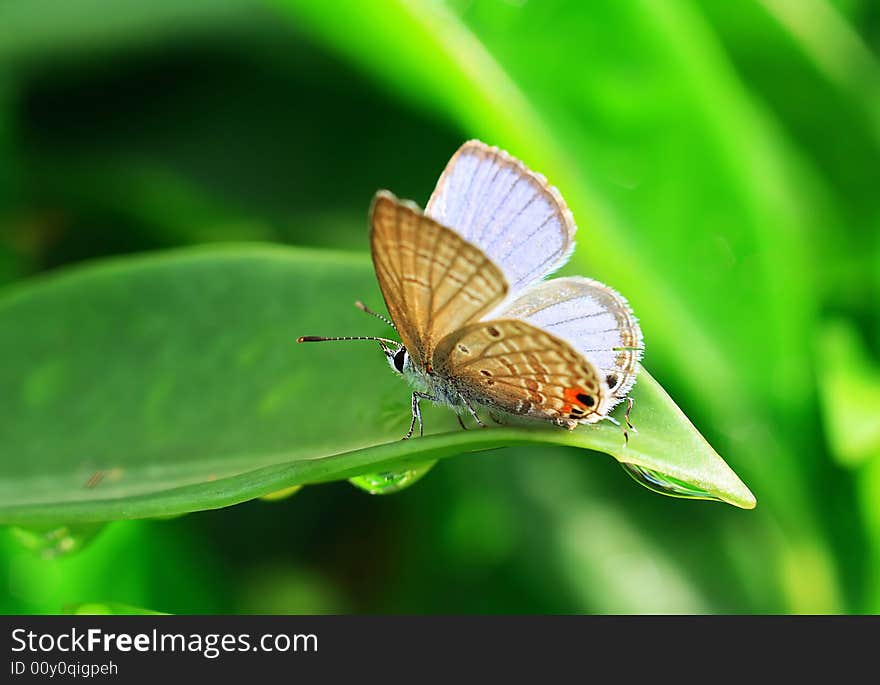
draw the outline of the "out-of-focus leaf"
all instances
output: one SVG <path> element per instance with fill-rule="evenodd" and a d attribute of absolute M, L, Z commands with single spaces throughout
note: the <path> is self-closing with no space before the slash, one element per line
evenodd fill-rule
<path fill-rule="evenodd" d="M 844 465 L 855 466 L 871 458 L 880 458 L 880 368 L 870 358 L 854 327 L 843 320 L 826 324 L 819 342 L 817 369 L 821 389 L 820 397 L 827 434 L 832 454 Z"/>
<path fill-rule="evenodd" d="M 111 46 L 129 46 L 133 43 L 148 44 L 158 37 L 183 31 L 203 30 L 210 26 L 221 27 L 235 26 L 245 12 L 255 6 L 253 0 L 197 0 L 181 4 L 172 0 L 156 0 L 146 3 L 139 0 L 117 0 L 109 3 L 104 0 L 13 0 L 0 4 L 0 65 L 30 59 L 58 58 L 73 51 L 102 49 Z"/>
<path fill-rule="evenodd" d="M 0 352 L 9 363 L 0 368 L 0 383 L 11 391 L 3 394 L 0 416 L 0 522 L 52 523 L 160 516 L 232 504 L 297 485 L 400 469 L 458 453 L 527 442 L 573 445 L 610 453 L 617 459 L 668 476 L 715 498 L 749 508 L 755 499 L 651 377 L 642 370 L 634 393 L 639 431 L 626 446 L 619 428 L 606 424 L 574 431 L 509 428 L 461 431 L 448 411 L 432 411 L 426 417 L 431 435 L 421 439 L 399 440 L 409 423 L 408 394 L 371 343 L 295 346 L 299 334 L 370 332 L 376 324 L 348 303 L 358 297 L 379 301 L 368 259 L 339 253 L 260 247 L 187 251 L 158 257 L 115 261 L 11 289 L 0 301 Z"/>
<path fill-rule="evenodd" d="M 227 204 L 198 187 L 186 177 L 157 166 L 139 164 L 136 160 L 129 159 L 118 163 L 103 164 L 70 162 L 32 165 L 29 171 L 31 177 L 39 180 L 40 202 L 63 207 L 87 208 L 89 212 L 101 212 L 122 218 L 128 225 L 128 232 L 134 232 L 138 223 L 150 226 L 149 239 L 158 246 L 178 246 L 196 243 L 256 240 L 268 240 L 275 237 L 274 232 L 236 206 Z"/>
<path fill-rule="evenodd" d="M 80 551 L 100 533 L 104 527 L 101 523 L 86 523 L 72 526 L 67 525 L 34 527 L 28 528 L 16 527 L 11 529 L 11 533 L 20 545 L 41 557 L 45 559 L 50 559 L 76 553 Z"/>
<path fill-rule="evenodd" d="M 550 567 L 558 568 L 561 579 L 571 590 L 574 606 L 589 607 L 601 613 L 706 613 L 712 606 L 699 587 L 691 583 L 685 568 L 636 518 L 629 516 L 630 507 L 617 507 L 609 495 L 598 488 L 585 497 L 584 474 L 575 470 L 571 461 L 561 462 L 558 458 L 551 461 L 552 467 L 537 463 L 519 463 L 519 477 L 528 499 L 547 520 L 544 524 L 551 539 L 546 553 L 553 555 Z"/>
<path fill-rule="evenodd" d="M 19 275 L 19 259 L 12 241 L 12 233 L 10 225 L 13 219 L 13 200 L 17 186 L 18 159 L 14 153 L 13 88 L 10 80 L 4 71 L 0 69 L 0 285 L 12 280 Z"/>
<path fill-rule="evenodd" d="M 880 613 L 880 458 L 875 458 L 861 469 L 859 483 L 859 495 L 861 507 L 867 523 L 867 536 L 870 541 L 868 553 L 869 561 L 868 595 L 865 612 L 875 614 Z"/>
<path fill-rule="evenodd" d="M 80 58 L 63 67 L 48 65 L 23 71 L 19 137 L 22 148 L 26 218 L 47 219 L 36 261 L 43 268 L 86 258 L 200 242 L 262 239 L 341 249 L 363 248 L 364 208 L 377 187 L 388 186 L 403 194 L 428 186 L 438 173 L 422 156 L 448 152 L 460 137 L 404 104 L 378 97 L 351 67 L 307 45 L 294 28 L 264 16 L 262 22 L 240 26 L 240 32 L 223 40 L 194 41 L 166 27 L 160 49 L 128 49 L 112 60 Z M 358 111 L 358 127 L 349 126 L 349 112 Z"/>
<path fill-rule="evenodd" d="M 873 131 L 875 143 L 880 143 L 880 68 L 874 55 L 858 34 L 833 5 L 825 0 L 804 0 L 794 3 L 783 0 L 761 0 L 761 4 L 797 42 L 805 54 L 830 82 L 834 84 L 852 100 L 861 105 Z"/>
<path fill-rule="evenodd" d="M 868 304 L 863 296 L 873 274 L 866 247 L 880 222 L 880 197 L 876 191 L 876 162 L 880 153 L 880 67 L 853 27 L 825 0 L 789 2 L 774 0 L 744 0 L 735 4 L 721 0 L 699 0 L 737 70 L 758 98 L 765 102 L 798 146 L 798 154 L 810 160 L 824 185 L 818 186 L 807 178 L 798 179 L 802 197 L 812 205 L 813 221 L 807 224 L 813 249 L 816 275 L 813 279 L 824 302 L 858 313 Z"/>
<path fill-rule="evenodd" d="M 212 551 L 208 548 L 194 549 L 191 538 L 181 537 L 181 529 L 157 522 L 134 522 L 110 523 L 86 546 L 72 553 L 48 557 L 23 544 L 20 535 L 7 528 L 0 529 L 0 581 L 5 590 L 0 595 L 0 613 L 59 613 L 67 607 L 90 601 L 138 606 L 154 606 L 182 613 L 229 611 L 231 607 L 224 598 L 229 589 L 217 588 L 209 573 L 202 573 L 200 563 L 210 564 Z M 83 526 L 68 526 L 70 530 L 83 531 Z M 179 587 L 187 590 L 178 594 L 172 590 Z"/>
<path fill-rule="evenodd" d="M 66 609 L 66 613 L 73 615 L 167 615 L 165 613 L 125 604 L 115 603 L 109 603 L 89 602 L 70 606 Z"/>

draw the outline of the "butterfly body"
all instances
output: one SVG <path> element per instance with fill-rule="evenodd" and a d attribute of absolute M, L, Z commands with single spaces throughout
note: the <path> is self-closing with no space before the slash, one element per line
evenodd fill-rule
<path fill-rule="evenodd" d="M 388 361 L 391 368 L 401 374 L 409 386 L 415 391 L 431 398 L 434 403 L 445 406 L 460 414 L 467 414 L 467 402 L 485 404 L 484 399 L 477 394 L 471 392 L 470 388 L 465 384 L 460 383 L 455 375 L 448 373 L 444 366 L 436 367 L 432 364 L 419 367 L 410 357 L 405 348 L 401 347 Z M 398 365 L 394 357 L 401 354 L 403 361 Z"/>
<path fill-rule="evenodd" d="M 417 422 L 421 431 L 420 400 L 429 400 L 481 422 L 476 408 L 487 408 L 491 414 L 530 418 L 568 428 L 600 421 L 627 396 L 634 383 L 643 347 L 641 331 L 626 301 L 615 290 L 590 279 L 578 277 L 543 279 L 567 261 L 574 247 L 575 224 L 558 191 L 507 153 L 477 141 L 468 141 L 456 152 L 441 176 L 424 212 L 384 190 L 376 194 L 370 213 L 372 258 L 383 297 L 401 343 L 378 338 L 392 369 L 404 376 L 413 389 L 411 435 Z"/>
<path fill-rule="evenodd" d="M 417 366 L 407 354 L 405 364 L 402 370 L 398 370 L 392 363 L 392 368 L 398 371 L 413 390 L 430 396 L 435 403 L 444 405 L 463 414 L 464 408 L 459 390 L 454 381 L 436 373 L 432 367 L 429 373 L 428 368 Z"/>

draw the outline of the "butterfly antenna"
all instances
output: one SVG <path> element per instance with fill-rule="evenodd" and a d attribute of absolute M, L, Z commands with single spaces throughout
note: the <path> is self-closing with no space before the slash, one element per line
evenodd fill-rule
<path fill-rule="evenodd" d="M 318 336 L 302 336 L 297 339 L 297 343 L 312 342 L 337 341 L 356 341 L 360 340 L 375 341 L 391 346 L 399 347 L 400 343 L 396 341 L 381 337 L 369 336 L 336 336 L 332 337 Z"/>
<path fill-rule="evenodd" d="M 369 336 L 338 336 L 334 337 L 314 336 L 302 336 L 297 339 L 297 343 L 314 342 L 337 341 L 358 341 L 362 340 L 379 342 L 380 346 L 385 354 L 392 354 L 401 347 L 400 343 L 396 341 L 381 337 Z"/>
<path fill-rule="evenodd" d="M 396 330 L 396 326 L 390 319 L 379 313 L 372 310 L 360 301 L 355 301 L 355 306 L 362 311 L 382 321 L 392 328 Z"/>

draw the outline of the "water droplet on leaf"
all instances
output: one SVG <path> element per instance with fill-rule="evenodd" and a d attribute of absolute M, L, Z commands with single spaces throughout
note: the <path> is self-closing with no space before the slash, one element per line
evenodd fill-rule
<path fill-rule="evenodd" d="M 410 486 L 426 474 L 434 466 L 436 460 L 415 465 L 409 468 L 397 471 L 381 472 L 354 477 L 349 479 L 350 483 L 370 494 L 390 494 L 398 492 Z"/>
<path fill-rule="evenodd" d="M 43 558 L 48 559 L 72 554 L 80 550 L 92 540 L 105 527 L 103 523 L 34 527 L 11 527 L 12 536 L 23 546 Z"/>
<path fill-rule="evenodd" d="M 723 500 L 696 486 L 659 472 L 639 465 L 628 463 L 620 463 L 624 470 L 637 482 L 652 491 L 657 493 L 680 498 L 709 500 L 716 501 L 723 501 Z"/>

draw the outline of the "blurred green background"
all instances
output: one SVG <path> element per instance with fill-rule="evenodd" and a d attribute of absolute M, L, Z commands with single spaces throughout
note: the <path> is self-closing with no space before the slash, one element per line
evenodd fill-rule
<path fill-rule="evenodd" d="M 296 496 L 160 521 L 123 521 L 107 525 L 79 552 L 54 556 L 30 550 L 26 534 L 0 530 L 0 612 L 57 612 L 82 602 L 111 602 L 175 613 L 252 612 L 710 612 L 880 612 L 880 69 L 880 5 L 870 0 L 508 1 L 394 2 L 6 0 L 0 8 L 0 288 L 75 262 L 209 242 L 261 241 L 367 251 L 366 212 L 375 189 L 386 188 L 424 204 L 446 160 L 463 140 L 476 136 L 518 155 L 560 187 L 580 224 L 577 270 L 606 281 L 628 296 L 644 326 L 647 366 L 758 497 L 756 511 L 660 497 L 634 485 L 611 459 L 564 448 L 511 449 L 445 460 L 416 485 L 396 495 L 373 498 L 345 483 L 303 488 Z"/>

